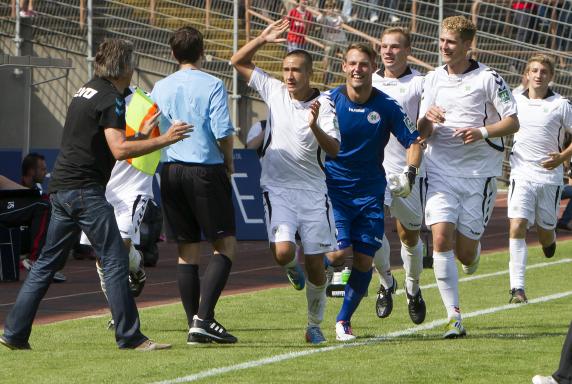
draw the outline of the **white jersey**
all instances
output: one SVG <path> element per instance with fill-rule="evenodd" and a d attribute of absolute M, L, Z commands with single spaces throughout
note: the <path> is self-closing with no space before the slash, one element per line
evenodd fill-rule
<path fill-rule="evenodd" d="M 427 148 L 425 152 L 425 162 L 426 172 L 452 176 L 460 176 L 470 178 L 500 176 L 505 141 L 501 138 L 491 138 L 464 145 L 462 138 L 453 136 L 456 128 L 478 128 L 498 122 L 502 119 L 517 113 L 516 104 L 510 90 L 500 75 L 482 64 L 471 60 L 471 65 L 465 73 L 458 75 L 450 75 L 444 65 L 426 75 L 419 116 L 424 116 L 431 105 L 437 105 L 445 110 L 445 122 L 441 124 L 434 124 L 433 134 L 427 139 Z"/>
<path fill-rule="evenodd" d="M 510 158 L 511 170 L 511 179 L 532 181 L 536 183 L 557 185 L 561 185 L 563 181 L 563 166 L 561 165 L 555 169 L 549 170 L 542 167 L 540 163 L 549 158 L 548 154 L 552 152 L 561 152 L 564 139 L 565 130 L 572 133 L 572 106 L 569 101 L 560 95 L 550 90 L 545 99 L 529 99 L 527 91 L 522 94 L 516 96 L 519 114 L 520 128 L 514 137 L 514 142 Z"/>
<path fill-rule="evenodd" d="M 418 122 L 419 106 L 423 89 L 423 76 L 417 71 L 408 67 L 406 72 L 398 78 L 387 78 L 383 77 L 383 69 L 376 72 L 372 77 L 373 86 L 395 99 L 402 108 L 412 122 Z M 406 150 L 393 135 L 391 135 L 385 148 L 383 166 L 387 174 L 393 174 L 402 173 L 407 164 L 406 154 Z"/>
<path fill-rule="evenodd" d="M 311 100 L 303 102 L 292 99 L 284 83 L 271 77 L 260 69 L 256 68 L 252 73 L 249 85 L 259 92 L 269 109 L 261 160 L 262 167 L 260 184 L 263 190 L 270 186 L 288 188 L 309 190 L 323 193 L 327 192 L 323 167 L 325 156 L 308 124 L 311 103 L 317 98 L 321 104 L 317 124 L 326 134 L 340 141 L 340 136 L 335 109 L 331 100 L 326 95 L 321 94 Z"/>

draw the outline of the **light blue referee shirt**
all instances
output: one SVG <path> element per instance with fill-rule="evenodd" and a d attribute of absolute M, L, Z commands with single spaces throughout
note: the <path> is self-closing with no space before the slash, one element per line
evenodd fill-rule
<path fill-rule="evenodd" d="M 228 104 L 228 96 L 223 82 L 219 79 L 202 71 L 194 69 L 184 69 L 176 72 L 156 83 L 151 94 L 152 99 L 156 102 L 162 114 L 159 123 L 161 133 L 166 132 L 170 126 L 176 119 L 193 125 L 194 129 L 189 138 L 171 145 L 163 149 L 161 162 L 178 162 L 208 164 L 223 164 L 223 156 L 216 142 L 235 133 L 230 119 Z"/>

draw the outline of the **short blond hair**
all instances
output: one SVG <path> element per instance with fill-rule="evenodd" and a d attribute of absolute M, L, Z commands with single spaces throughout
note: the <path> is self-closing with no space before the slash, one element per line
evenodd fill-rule
<path fill-rule="evenodd" d="M 391 34 L 400 34 L 404 37 L 405 43 L 405 47 L 410 47 L 411 45 L 411 38 L 409 30 L 407 28 L 399 27 L 393 27 L 385 29 L 381 35 L 380 39 L 383 39 L 384 36 Z"/>
<path fill-rule="evenodd" d="M 555 64 L 553 58 L 545 54 L 536 54 L 532 56 L 531 56 L 527 62 L 525 73 L 528 73 L 530 69 L 531 63 L 535 62 L 539 63 L 548 67 L 552 75 L 554 75 L 555 71 Z"/>
<path fill-rule="evenodd" d="M 472 41 L 476 34 L 476 26 L 472 22 L 472 21 L 463 16 L 452 16 L 444 19 L 442 23 L 442 29 L 454 32 L 459 33 L 462 40 L 467 42 L 467 40 Z"/>

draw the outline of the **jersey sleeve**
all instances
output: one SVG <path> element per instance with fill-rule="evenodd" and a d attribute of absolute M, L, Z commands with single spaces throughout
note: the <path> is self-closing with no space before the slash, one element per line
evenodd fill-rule
<path fill-rule="evenodd" d="M 494 106 L 499 115 L 503 118 L 517 114 L 517 106 L 513 95 L 503 78 L 490 68 L 487 68 L 485 82 L 484 86 L 486 94 L 487 101 L 491 102 Z"/>
<path fill-rule="evenodd" d="M 391 117 L 392 115 L 390 131 L 405 148 L 409 148 L 410 145 L 416 141 L 419 136 L 417 129 L 416 124 L 410 120 L 403 110 L 396 101 L 392 100 L 390 104 L 391 108 Z"/>
<path fill-rule="evenodd" d="M 562 125 L 567 132 L 572 133 L 572 104 L 570 100 L 564 99 L 563 98 L 561 107 L 562 113 L 561 112 L 562 120 Z"/>
<path fill-rule="evenodd" d="M 329 136 L 341 141 L 339 126 L 334 103 L 330 97 L 326 94 L 322 94 L 319 99 L 320 103 L 320 107 L 318 119 L 318 126 Z"/>
<path fill-rule="evenodd" d="M 262 131 L 262 127 L 260 122 L 261 121 L 257 122 L 250 128 L 248 132 L 246 141 L 247 143 L 259 135 Z"/>
<path fill-rule="evenodd" d="M 117 94 L 109 93 L 103 97 L 96 105 L 96 112 L 98 116 L 98 123 L 100 127 L 107 128 L 116 128 L 124 130 L 126 126 L 125 117 L 125 99 Z"/>
<path fill-rule="evenodd" d="M 234 134 L 234 129 L 230 120 L 230 115 L 228 107 L 228 96 L 223 81 L 217 81 L 212 93 L 211 97 L 209 110 L 210 126 L 215 138 L 218 140 Z"/>
<path fill-rule="evenodd" d="M 435 102 L 436 92 L 436 88 L 432 86 L 432 84 L 436 75 L 434 71 L 430 71 L 426 76 L 421 86 L 421 99 L 418 114 L 418 118 L 424 116 L 428 110 Z"/>
<path fill-rule="evenodd" d="M 261 69 L 256 66 L 251 75 L 248 85 L 259 93 L 262 98 L 266 104 L 269 104 L 270 98 L 277 88 L 279 88 L 282 86 L 282 82 L 278 80 L 273 78 L 266 73 Z"/>

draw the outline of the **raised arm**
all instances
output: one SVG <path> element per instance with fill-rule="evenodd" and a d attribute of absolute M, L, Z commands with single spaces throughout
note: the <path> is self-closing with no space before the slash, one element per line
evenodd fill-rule
<path fill-rule="evenodd" d="M 326 153 L 329 157 L 333 158 L 337 157 L 340 147 L 340 143 L 336 138 L 332 137 L 322 130 L 317 124 L 319 113 L 320 108 L 321 104 L 318 100 L 315 100 L 310 107 L 309 126 L 317 140 L 319 145 Z"/>
<path fill-rule="evenodd" d="M 258 49 L 267 43 L 278 43 L 285 42 L 287 38 L 279 37 L 290 28 L 288 19 L 280 19 L 271 24 L 256 38 L 250 41 L 236 52 L 231 58 L 231 64 L 235 67 L 237 71 L 244 80 L 249 81 L 255 66 L 252 60 Z"/>

